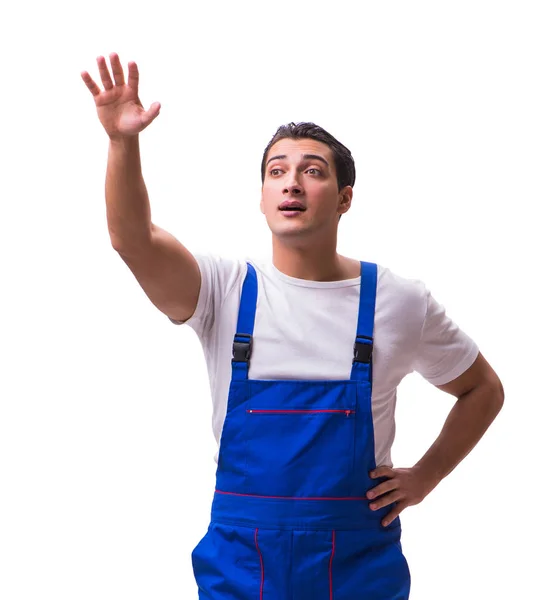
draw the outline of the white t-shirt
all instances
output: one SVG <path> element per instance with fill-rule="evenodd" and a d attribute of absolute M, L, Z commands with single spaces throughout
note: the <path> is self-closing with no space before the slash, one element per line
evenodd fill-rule
<path fill-rule="evenodd" d="M 335 380 L 350 379 L 359 307 L 360 277 L 341 281 L 319 282 L 294 278 L 281 273 L 270 260 L 233 259 L 209 255 L 195 255 L 202 275 L 202 283 L 195 314 L 185 322 L 196 332 L 202 345 L 208 369 L 213 406 L 212 427 L 219 446 L 227 405 L 230 380 L 233 339 L 235 334 L 242 288 L 247 269 L 246 260 L 255 267 L 258 280 L 258 293 L 249 379 L 284 379 Z M 478 354 L 478 347 L 446 314 L 444 307 L 437 303 L 421 281 L 403 278 L 378 264 L 378 276 L 374 328 L 372 412 L 374 425 L 376 465 L 392 466 L 391 449 L 395 434 L 396 387 L 407 374 L 415 370 L 432 384 L 439 385 L 455 379 L 473 364 Z M 169 319 L 176 324 L 183 323 Z"/>

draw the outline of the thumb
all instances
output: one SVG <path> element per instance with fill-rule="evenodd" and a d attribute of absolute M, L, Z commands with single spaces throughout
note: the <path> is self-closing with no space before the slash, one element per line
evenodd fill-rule
<path fill-rule="evenodd" d="M 161 106 L 159 102 L 154 102 L 147 111 L 141 116 L 142 124 L 146 127 L 157 117 L 160 111 Z"/>

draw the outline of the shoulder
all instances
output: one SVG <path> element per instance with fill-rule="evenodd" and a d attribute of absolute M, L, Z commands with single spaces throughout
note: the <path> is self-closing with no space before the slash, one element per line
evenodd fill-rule
<path fill-rule="evenodd" d="M 414 278 L 399 274 L 388 267 L 378 264 L 378 284 L 382 286 L 383 289 L 393 289 L 397 291 L 404 291 L 410 293 L 421 293 L 425 287 L 425 285 L 420 279 Z"/>
<path fill-rule="evenodd" d="M 200 268 L 203 279 L 203 284 L 208 286 L 216 291 L 220 291 L 222 295 L 228 294 L 245 276 L 247 271 L 247 260 L 240 257 L 227 256 L 210 253 L 195 253 L 194 255 Z"/>
<path fill-rule="evenodd" d="M 378 265 L 377 297 L 376 301 L 377 305 L 385 306 L 392 310 L 402 309 L 403 314 L 413 314 L 415 317 L 424 318 L 427 306 L 428 292 L 426 285 L 422 280 L 401 275 L 382 265 Z"/>
<path fill-rule="evenodd" d="M 240 288 L 247 271 L 247 263 L 244 258 L 206 253 L 193 252 L 193 255 L 201 272 L 201 282 L 196 309 L 192 317 L 184 323 L 190 325 L 202 339 L 212 331 L 219 317 L 222 307 L 229 296 L 239 293 Z M 181 321 L 170 320 L 177 324 L 181 324 Z"/>

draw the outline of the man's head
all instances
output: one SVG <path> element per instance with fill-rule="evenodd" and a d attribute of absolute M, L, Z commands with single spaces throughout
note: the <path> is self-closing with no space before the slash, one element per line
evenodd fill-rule
<path fill-rule="evenodd" d="M 317 232 L 323 233 L 328 230 L 335 235 L 339 219 L 350 208 L 355 178 L 355 165 L 350 151 L 322 128 L 312 123 L 290 123 L 279 128 L 265 149 L 261 165 L 262 190 L 261 210 L 265 215 L 272 233 L 281 236 L 306 235 Z M 298 202 L 303 210 L 298 212 L 287 212 L 283 209 L 291 202 Z"/>

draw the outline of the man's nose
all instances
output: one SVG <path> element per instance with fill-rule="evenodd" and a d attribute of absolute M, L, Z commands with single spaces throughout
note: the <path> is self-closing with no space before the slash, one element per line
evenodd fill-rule
<path fill-rule="evenodd" d="M 288 184 L 287 184 L 283 191 L 284 195 L 299 195 L 303 193 L 303 189 L 301 185 L 294 179 Z"/>

